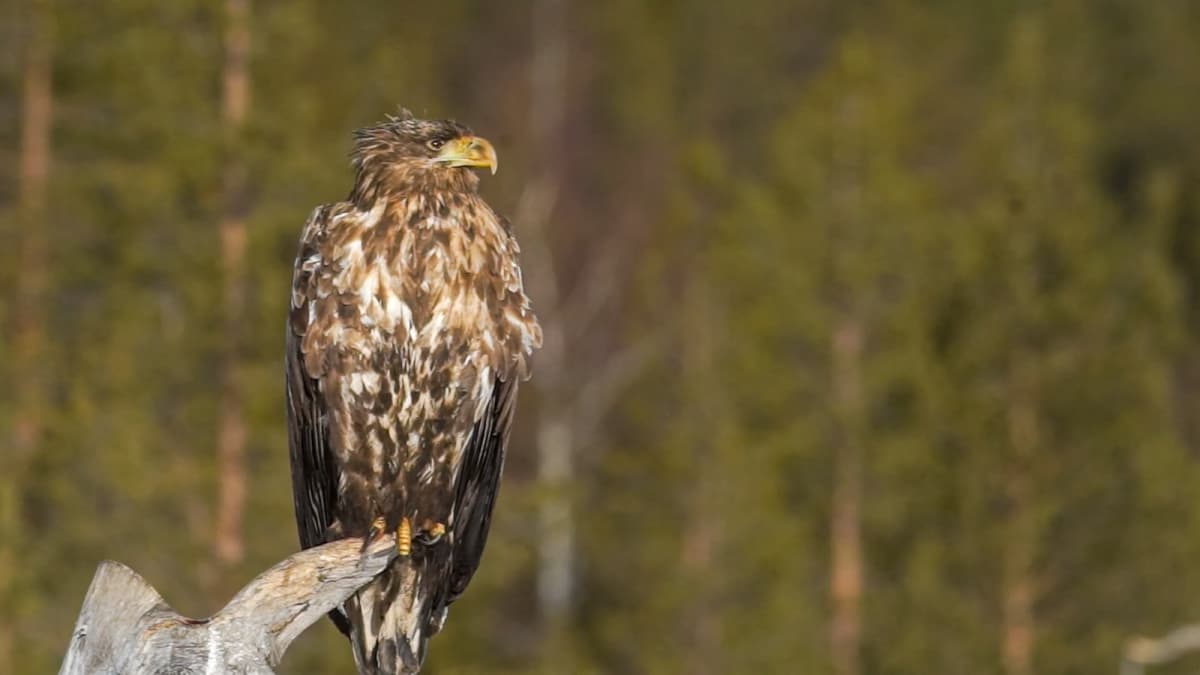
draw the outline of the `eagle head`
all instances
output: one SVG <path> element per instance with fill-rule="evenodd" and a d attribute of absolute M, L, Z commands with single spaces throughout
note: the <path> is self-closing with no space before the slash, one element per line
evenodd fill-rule
<path fill-rule="evenodd" d="M 470 128 L 453 120 L 429 120 L 416 118 L 405 109 L 398 115 L 389 115 L 382 123 L 356 130 L 353 163 L 358 174 L 358 182 L 403 189 L 459 185 L 473 188 L 477 181 L 466 168 L 489 168 L 494 175 L 498 167 L 496 152 L 489 141 L 474 134 Z"/>

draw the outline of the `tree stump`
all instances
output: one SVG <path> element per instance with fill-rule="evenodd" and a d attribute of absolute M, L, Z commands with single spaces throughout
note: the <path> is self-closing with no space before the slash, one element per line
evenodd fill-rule
<path fill-rule="evenodd" d="M 257 577 L 211 618 L 197 620 L 183 617 L 166 604 L 159 593 L 132 569 L 116 561 L 101 562 L 87 592 L 59 675 L 232 673 L 243 674 L 271 674 L 293 639 L 381 572 L 396 555 L 394 536 L 382 536 L 363 549 L 363 539 L 346 539 L 297 553 Z"/>

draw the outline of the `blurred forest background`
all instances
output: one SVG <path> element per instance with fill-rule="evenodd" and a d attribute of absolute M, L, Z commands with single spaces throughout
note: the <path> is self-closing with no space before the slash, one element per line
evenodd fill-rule
<path fill-rule="evenodd" d="M 96 562 L 113 557 L 134 566 L 184 614 L 210 614 L 253 575 L 295 550 L 283 415 L 281 358 L 287 285 L 300 228 L 311 208 L 348 193 L 350 132 L 405 104 L 421 116 L 456 117 L 496 143 L 503 170 L 482 182 L 489 201 L 515 221 L 529 288 L 547 332 L 532 384 L 524 389 L 498 514 L 481 572 L 432 645 L 427 673 L 1112 673 L 1126 639 L 1200 619 L 1200 126 L 1200 4 L 1186 0 L 816 2 L 812 0 L 319 2 L 315 0 L 0 0 L 0 350 L 0 674 L 54 671 Z M 282 673 L 352 673 L 348 646 L 324 621 L 285 657 Z M 1192 672 L 1200 656 L 1154 672 Z"/>

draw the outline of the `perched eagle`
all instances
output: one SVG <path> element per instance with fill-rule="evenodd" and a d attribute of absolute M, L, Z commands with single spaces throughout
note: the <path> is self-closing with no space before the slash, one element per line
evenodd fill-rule
<path fill-rule="evenodd" d="M 456 121 L 420 120 L 404 112 L 356 132 L 353 154 L 354 184 L 347 200 L 315 208 L 304 227 L 294 271 L 286 347 L 287 414 L 295 512 L 302 546 L 308 548 L 336 539 L 396 532 L 399 555 L 391 567 L 330 615 L 340 629 L 350 636 L 359 673 L 413 673 L 420 669 L 428 639 L 442 628 L 448 606 L 463 592 L 480 562 L 500 479 L 520 379 L 528 378 L 528 358 L 541 342 L 541 331 L 523 289 L 517 246 L 509 224 L 479 196 L 475 167 L 497 170 L 493 145 Z"/>

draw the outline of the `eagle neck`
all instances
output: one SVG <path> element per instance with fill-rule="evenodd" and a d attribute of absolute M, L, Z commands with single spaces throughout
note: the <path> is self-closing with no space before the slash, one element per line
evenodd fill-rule
<path fill-rule="evenodd" d="M 381 167 L 363 166 L 357 173 L 354 185 L 348 198 L 359 210 L 370 211 L 382 200 L 393 204 L 408 201 L 424 195 L 430 203 L 455 201 L 455 195 L 461 200 L 477 194 L 479 180 L 473 171 L 464 168 L 391 166 Z"/>

